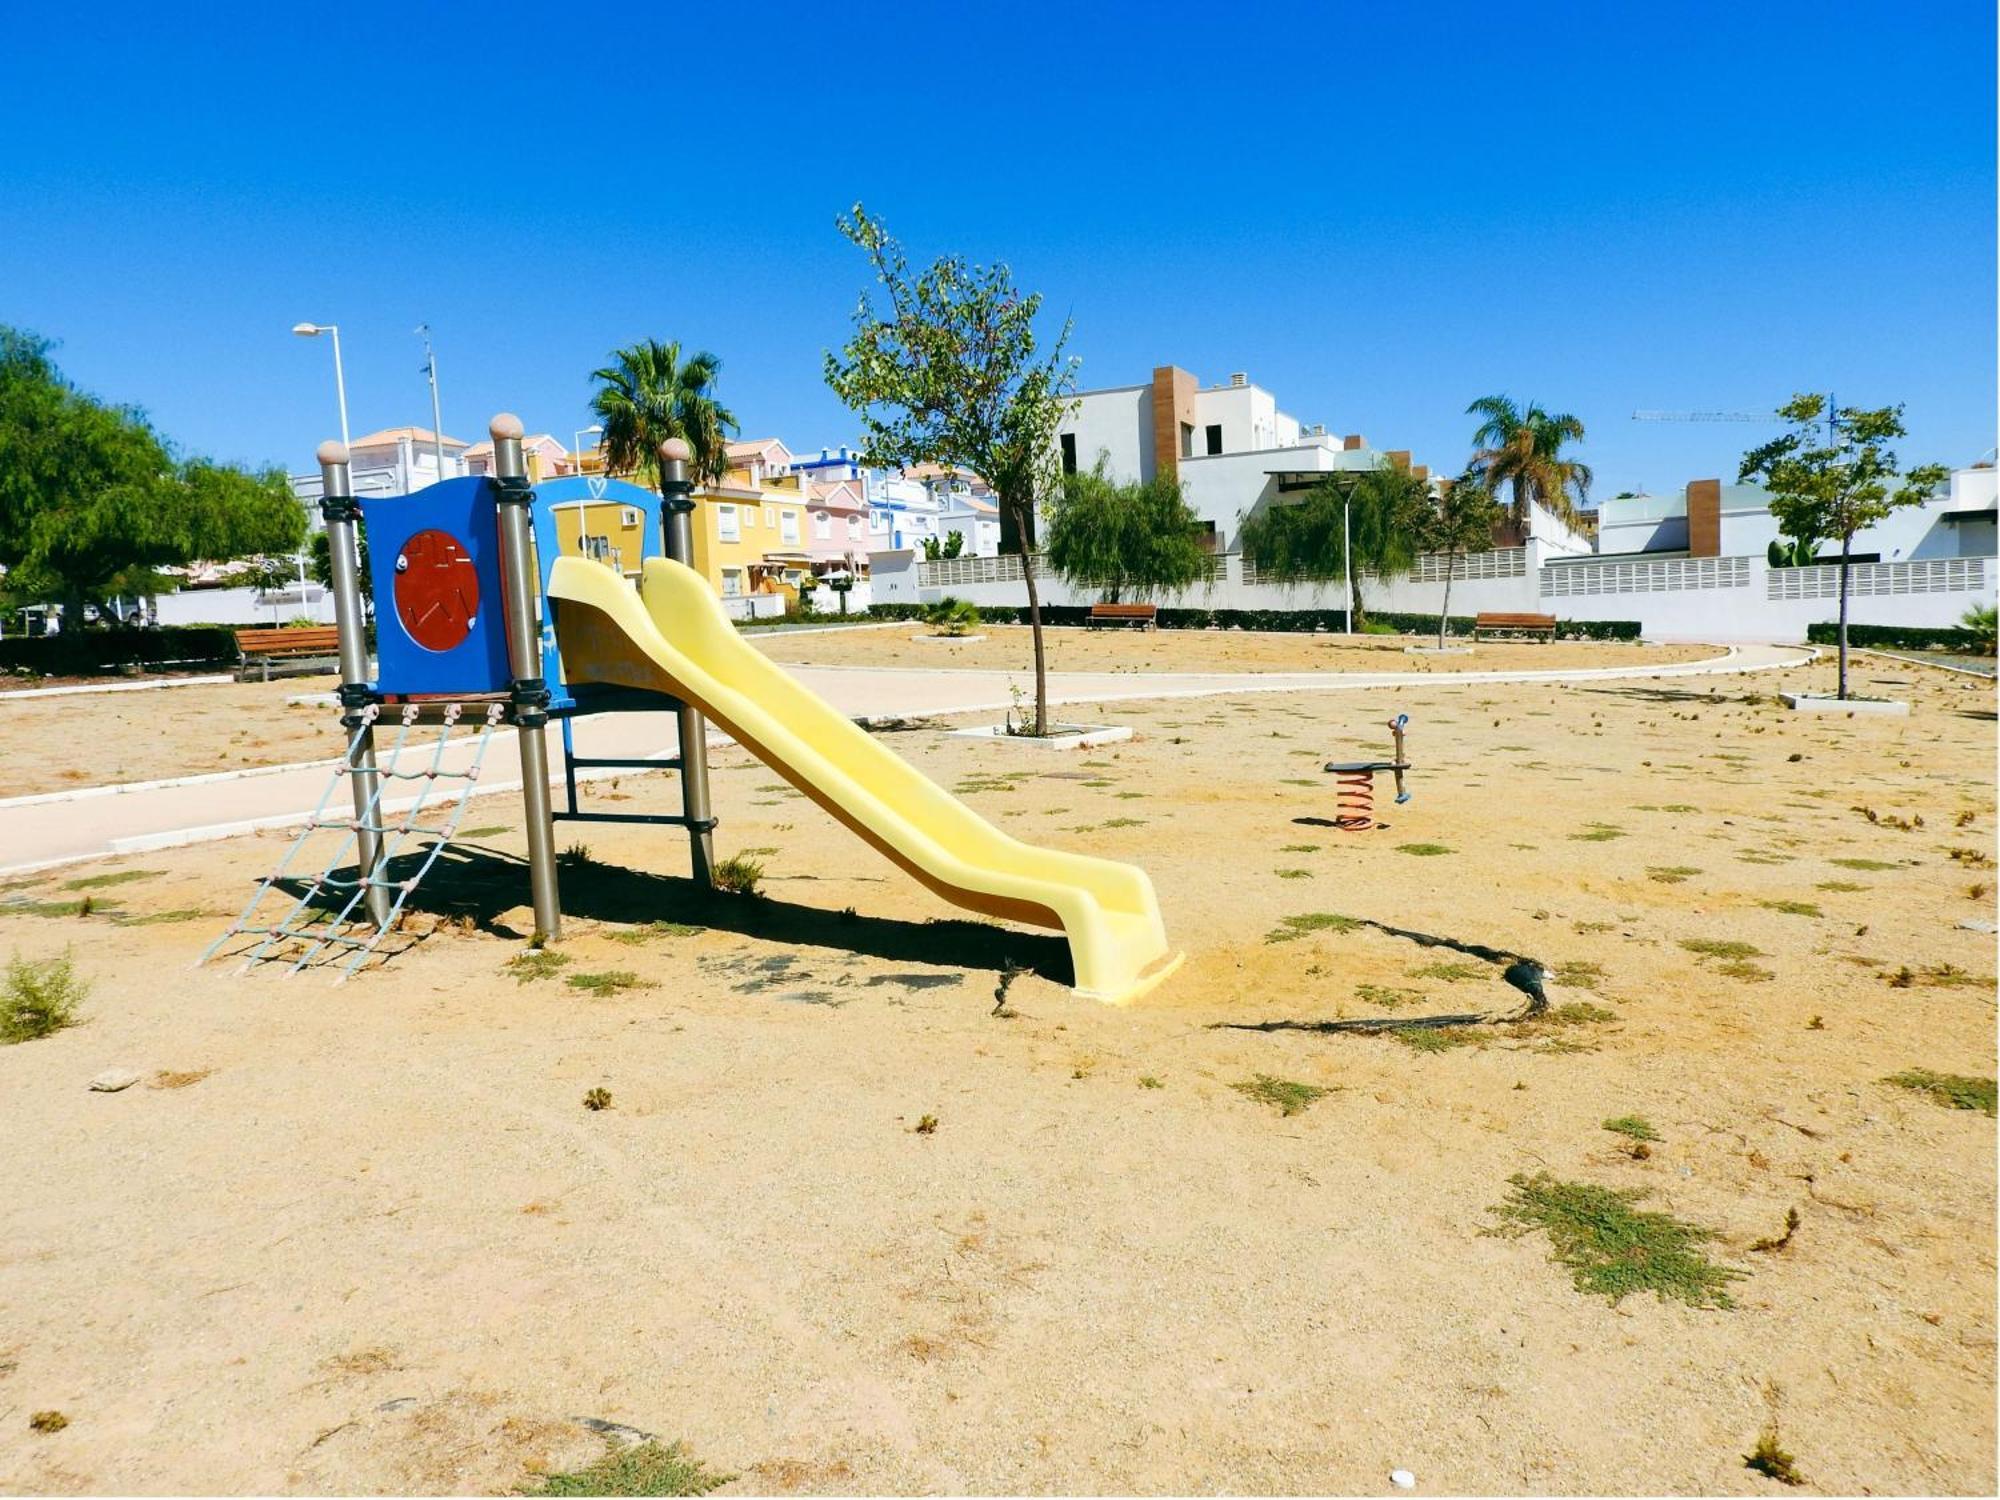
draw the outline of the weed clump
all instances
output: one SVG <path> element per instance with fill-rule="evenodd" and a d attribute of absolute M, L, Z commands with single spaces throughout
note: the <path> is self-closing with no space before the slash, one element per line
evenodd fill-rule
<path fill-rule="evenodd" d="M 61 1431 L 69 1425 L 69 1421 L 65 1414 L 57 1410 L 42 1410 L 32 1414 L 28 1423 L 32 1430 L 46 1435 Z"/>
<path fill-rule="evenodd" d="M 1795 900 L 1763 900 L 1758 904 L 1763 908 L 1791 915 L 1811 917 L 1819 917 L 1823 915 L 1821 909 L 1814 903 Z"/>
<path fill-rule="evenodd" d="M 1280 943 L 1294 940 L 1317 931 L 1345 933 L 1358 929 L 1362 924 L 1356 919 L 1334 913 L 1305 913 L 1284 916 L 1281 920 L 1281 925 L 1265 935 L 1265 943 Z"/>
<path fill-rule="evenodd" d="M 523 1492 L 543 1496 L 702 1496 L 729 1482 L 735 1475 L 715 1472 L 687 1454 L 679 1441 L 663 1444 L 654 1439 L 639 1444 L 609 1448 L 605 1455 L 583 1469 L 543 1476 L 540 1488 Z"/>
<path fill-rule="evenodd" d="M 1635 1114 L 1604 1120 L 1601 1125 L 1604 1130 L 1622 1135 L 1639 1142 L 1656 1143 L 1662 1139 L 1650 1122 L 1641 1116 Z"/>
<path fill-rule="evenodd" d="M 1645 1196 L 1644 1190 L 1617 1190 L 1586 1183 L 1561 1181 L 1546 1173 L 1510 1176 L 1511 1198 L 1492 1210 L 1502 1222 L 1487 1233 L 1514 1238 L 1539 1230 L 1548 1236 L 1553 1258 L 1572 1272 L 1575 1289 L 1587 1295 L 1603 1295 L 1615 1304 L 1633 1293 L 1650 1291 L 1663 1300 L 1678 1300 L 1694 1307 L 1733 1308 L 1726 1286 L 1746 1273 L 1710 1261 L 1699 1247 L 1717 1238 L 1717 1231 L 1634 1206 Z"/>
<path fill-rule="evenodd" d="M 592 1112 L 599 1112 L 611 1107 L 613 1100 L 610 1091 L 601 1087 L 592 1087 L 582 1098 L 583 1107 Z"/>
<path fill-rule="evenodd" d="M 624 931 L 606 934 L 613 941 L 630 946 L 637 946 L 658 938 L 675 938 L 696 936 L 705 931 L 702 927 L 665 920 L 655 920 Z"/>
<path fill-rule="evenodd" d="M 570 975 L 566 982 L 569 987 L 596 995 L 607 996 L 631 990 L 651 987 L 650 983 L 631 971 L 614 970 Z"/>
<path fill-rule="evenodd" d="M 1395 1027 L 1389 1034 L 1399 1043 L 1415 1052 L 1433 1054 L 1461 1048 L 1471 1044 L 1471 1038 L 1461 1030 L 1438 1027 L 1410 1026 Z"/>
<path fill-rule="evenodd" d="M 759 894 L 759 886 L 764 873 L 764 866 L 761 862 L 738 855 L 717 862 L 712 871 L 714 889 L 730 894 L 753 897 Z"/>
<path fill-rule="evenodd" d="M 1649 867 L 1647 871 L 1648 878 L 1658 883 L 1669 884 L 1682 883 L 1691 877 L 1702 873 L 1699 868 L 1686 866 L 1665 866 L 1663 867 Z"/>
<path fill-rule="evenodd" d="M 1282 1116 L 1289 1117 L 1300 1113 L 1318 1100 L 1334 1091 L 1329 1088 L 1283 1079 L 1261 1073 L 1248 1080 L 1233 1083 L 1231 1087 L 1253 1101 L 1274 1106 Z"/>
<path fill-rule="evenodd" d="M 89 985 L 76 976 L 68 951 L 55 958 L 38 961 L 16 956 L 10 959 L 0 986 L 0 1044 L 13 1044 L 41 1038 L 77 1023 L 80 1005 L 87 996 Z"/>
<path fill-rule="evenodd" d="M 1779 1445 L 1777 1430 L 1774 1425 L 1763 1432 L 1752 1452 L 1744 1456 L 1745 1467 L 1788 1486 L 1798 1486 L 1804 1483 L 1804 1478 L 1796 1469 L 1794 1456 Z"/>
<path fill-rule="evenodd" d="M 1448 846 L 1435 843 L 1412 843 L 1396 846 L 1398 852 L 1416 856 L 1437 856 L 1450 854 L 1456 852 Z"/>
<path fill-rule="evenodd" d="M 1928 1096 L 1936 1103 L 1953 1109 L 1981 1111 L 1990 1118 L 1996 1116 L 1996 1080 L 1941 1073 L 1919 1068 L 1891 1075 L 1882 1081 L 1891 1085 Z"/>
<path fill-rule="evenodd" d="M 544 948 L 532 948 L 508 960 L 506 970 L 514 976 L 519 984 L 551 978 L 571 960 L 567 954 Z"/>
<path fill-rule="evenodd" d="M 1751 944 L 1737 941 L 1714 939 L 1684 939 L 1678 943 L 1682 949 L 1702 957 L 1732 960 L 1740 960 L 1763 956 L 1762 950 Z"/>

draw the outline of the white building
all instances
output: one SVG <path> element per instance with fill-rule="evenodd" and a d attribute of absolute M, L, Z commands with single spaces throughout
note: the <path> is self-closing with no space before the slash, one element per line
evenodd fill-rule
<path fill-rule="evenodd" d="M 402 426 L 369 433 L 349 444 L 351 482 L 357 497 L 410 494 L 442 479 L 461 477 L 468 473 L 467 457 L 472 445 L 445 435 L 440 443 L 431 430 L 415 426 Z M 309 473 L 292 475 L 288 481 L 295 496 L 309 507 L 310 522 L 315 529 L 321 525 L 317 505 L 322 493 L 322 477 L 317 469 Z"/>
<path fill-rule="evenodd" d="M 1323 425 L 1307 425 L 1277 407 L 1274 395 L 1238 372 L 1221 384 L 1201 388 L 1190 373 L 1175 366 L 1156 367 L 1148 384 L 1080 392 L 1057 432 L 1064 472 L 1090 471 L 1101 461 L 1118 482 L 1143 482 L 1163 473 L 1180 479 L 1186 499 L 1209 533 L 1213 551 L 1226 552 L 1236 548 L 1242 518 L 1311 486 L 1326 474 L 1411 465 L 1409 452 L 1374 450 L 1360 434 L 1332 436 Z M 1428 469 L 1419 465 L 1412 472 L 1426 478 Z"/>
<path fill-rule="evenodd" d="M 790 463 L 790 469 L 824 485 L 846 480 L 860 484 L 867 510 L 867 550 L 871 552 L 912 548 L 921 550 L 924 540 L 939 537 L 939 503 L 921 478 L 863 466 L 860 455 L 847 446 L 821 449 L 817 456 L 794 456 Z"/>

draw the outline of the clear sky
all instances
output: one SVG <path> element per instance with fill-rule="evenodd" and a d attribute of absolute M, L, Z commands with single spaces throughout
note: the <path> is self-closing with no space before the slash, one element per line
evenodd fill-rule
<path fill-rule="evenodd" d="M 1844 402 L 1909 404 L 1908 459 L 1972 462 L 1995 442 L 1995 35 L 1991 0 L 1627 5 L 1241 4 L 772 5 L 179 7 L 100 2 L 13 9 L 0 107 L 0 318 L 57 338 L 71 376 L 103 396 L 139 403 L 185 448 L 301 470 L 336 423 L 328 346 L 287 333 L 301 319 L 341 325 L 354 431 L 431 419 L 415 325 L 435 330 L 447 432 L 473 441 L 502 407 L 564 437 L 587 420 L 588 373 L 618 344 L 650 335 L 716 351 L 743 433 L 816 448 L 856 430 L 820 377 L 865 282 L 862 258 L 834 232 L 835 213 L 861 198 L 921 257 L 949 250 L 1005 262 L 1074 324 L 1084 387 L 1133 383 L 1174 362 L 1208 383 L 1245 370 L 1294 414 L 1449 469 L 1465 458 L 1471 398 L 1501 391 L 1581 415 L 1601 495 L 1723 474 L 1763 428 L 1636 424 L 1633 409 L 1768 409 L 1797 389 L 1834 389 Z"/>

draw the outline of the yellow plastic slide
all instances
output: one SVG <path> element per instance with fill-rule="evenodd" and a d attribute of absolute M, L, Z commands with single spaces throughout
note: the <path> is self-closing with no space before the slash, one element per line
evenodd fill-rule
<path fill-rule="evenodd" d="M 697 573 L 668 559 L 647 560 L 639 590 L 600 562 L 564 556 L 553 565 L 550 589 L 566 682 L 614 684 L 669 693 L 695 706 L 812 799 L 946 901 L 984 914 L 1064 931 L 1070 944 L 1077 993 L 1114 1004 L 1132 1000 L 1165 978 L 1182 959 L 1169 949 L 1151 881 L 1139 868 L 1098 858 L 1026 845 L 996 829 L 799 683 L 738 635 L 709 584 Z"/>

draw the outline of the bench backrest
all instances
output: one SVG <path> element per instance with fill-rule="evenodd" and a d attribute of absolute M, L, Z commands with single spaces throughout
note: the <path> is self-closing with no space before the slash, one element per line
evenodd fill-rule
<path fill-rule="evenodd" d="M 1158 606 L 1153 604 L 1098 603 L 1091 606 L 1091 615 L 1108 618 L 1150 618 L 1157 615 Z"/>
<path fill-rule="evenodd" d="M 269 654 L 276 652 L 331 652 L 338 649 L 338 627 L 272 627 L 241 629 L 233 632 L 238 649 L 248 655 Z"/>
<path fill-rule="evenodd" d="M 1489 627 L 1554 628 L 1557 622 L 1555 616 L 1529 613 L 1479 613 L 1475 620 L 1475 628 Z"/>

